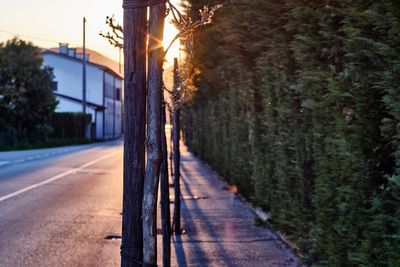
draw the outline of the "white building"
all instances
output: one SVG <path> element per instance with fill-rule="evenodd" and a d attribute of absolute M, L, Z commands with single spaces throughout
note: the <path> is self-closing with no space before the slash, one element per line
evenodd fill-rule
<path fill-rule="evenodd" d="M 109 139 L 118 137 L 122 135 L 122 87 L 123 81 L 122 74 L 117 74 L 121 71 L 117 63 L 109 59 L 94 51 L 86 49 L 87 56 L 86 73 L 87 81 L 86 89 L 87 113 L 92 115 L 92 136 L 98 139 Z M 42 53 L 44 60 L 44 65 L 52 67 L 55 76 L 53 90 L 59 103 L 55 112 L 82 112 L 83 108 L 82 79 L 83 75 L 82 66 L 82 57 L 81 49 L 69 48 L 67 44 L 60 44 L 59 48 L 44 50 Z"/>

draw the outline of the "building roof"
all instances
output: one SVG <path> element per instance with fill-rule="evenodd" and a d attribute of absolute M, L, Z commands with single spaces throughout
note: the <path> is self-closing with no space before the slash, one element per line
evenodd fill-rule
<path fill-rule="evenodd" d="M 86 53 L 89 55 L 89 59 L 87 64 L 95 66 L 105 70 L 110 73 L 117 77 L 119 77 L 122 81 L 123 77 L 123 65 L 121 68 L 121 73 L 119 73 L 119 64 L 111 59 L 95 51 L 88 49 L 86 49 Z M 52 48 L 48 49 L 43 49 L 42 52 L 44 54 L 51 54 L 59 56 L 68 59 L 80 62 L 82 62 L 82 59 L 64 54 L 63 54 L 59 52 L 59 48 Z M 82 48 L 73 48 L 76 49 L 76 53 L 82 53 Z"/>

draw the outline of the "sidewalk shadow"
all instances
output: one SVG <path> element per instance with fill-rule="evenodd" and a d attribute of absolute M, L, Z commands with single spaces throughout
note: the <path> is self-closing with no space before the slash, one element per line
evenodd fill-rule
<path fill-rule="evenodd" d="M 175 236 L 174 244 L 179 266 L 187 266 L 187 258 L 183 247 L 184 243 L 189 243 L 190 247 L 189 248 L 196 258 L 196 266 L 208 266 L 214 262 L 209 261 L 211 255 L 207 255 L 207 253 L 201 246 L 204 240 L 190 240 L 190 235 L 196 233 L 195 222 L 191 213 L 191 211 L 188 207 L 185 200 L 181 200 L 183 226 L 187 227 L 188 241 L 184 242 L 179 236 Z M 231 260 L 232 256 L 227 251 L 224 245 L 223 241 L 213 240 L 209 241 L 205 242 L 213 244 L 215 251 L 212 253 L 219 256 L 222 261 L 228 266 L 233 267 L 240 265 Z M 193 207 L 195 208 L 197 217 L 202 223 L 208 234 L 207 236 L 214 237 L 214 239 L 218 238 L 218 233 L 213 229 L 213 225 L 207 216 L 201 209 L 197 201 L 193 199 Z M 182 184 L 185 188 L 184 192 L 190 197 L 195 197 L 188 182 L 189 171 L 185 164 L 181 164 L 181 178 Z M 184 156 L 182 162 L 186 161 L 191 162 L 192 155 L 188 156 Z"/>
<path fill-rule="evenodd" d="M 183 246 L 182 239 L 180 235 L 173 235 L 172 237 L 172 241 L 175 248 L 175 252 L 178 264 L 179 267 L 186 267 L 187 265 L 187 261 L 185 253 Z"/>

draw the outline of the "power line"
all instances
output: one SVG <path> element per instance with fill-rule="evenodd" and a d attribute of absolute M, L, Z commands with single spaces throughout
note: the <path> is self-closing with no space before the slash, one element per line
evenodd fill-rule
<path fill-rule="evenodd" d="M 1 29 L 0 28 L 0 33 L 4 33 L 12 35 L 19 37 L 22 37 L 40 41 L 43 41 L 58 44 L 63 43 L 67 43 L 73 47 L 80 47 L 80 45 L 68 42 L 52 40 L 39 37 L 37 37 L 29 35 L 21 34 L 5 30 Z M 103 48 L 99 46 L 90 46 L 91 48 L 95 48 L 91 50 L 97 51 L 95 50 L 97 49 L 101 50 Z"/>
<path fill-rule="evenodd" d="M 49 42 L 56 43 L 60 43 L 60 41 L 57 41 L 43 38 L 39 37 L 32 36 L 23 34 L 21 34 L 13 32 L 7 31 L 0 29 L 0 32 L 13 35 L 18 36 L 19 36 L 32 39 L 37 40 Z"/>

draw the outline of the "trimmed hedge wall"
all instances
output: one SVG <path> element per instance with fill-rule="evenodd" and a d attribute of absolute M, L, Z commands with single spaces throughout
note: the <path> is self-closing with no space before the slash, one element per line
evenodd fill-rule
<path fill-rule="evenodd" d="M 33 130 L 29 131 L 25 129 L 19 131 L 11 127 L 7 127 L 2 131 L 0 133 L 0 150 L 14 150 L 61 146 L 87 143 L 91 141 L 86 139 L 86 127 L 91 121 L 91 115 L 89 114 L 64 112 L 66 113 L 53 113 L 46 124 L 40 124 L 35 126 Z"/>
<path fill-rule="evenodd" d="M 323 266 L 400 266 L 400 5 L 398 1 L 358 1 L 230 0 L 218 11 L 212 24 L 205 30 L 195 35 L 195 57 L 192 63 L 199 73 L 193 81 L 196 88 L 184 108 L 182 124 L 186 141 L 192 151 L 208 162 L 232 183 L 238 185 L 239 192 L 271 213 L 271 222 L 298 244 L 307 263 Z M 191 12 L 194 16 L 202 6 L 211 1 L 191 0 Z"/>
<path fill-rule="evenodd" d="M 51 137 L 58 139 L 86 139 L 86 130 L 87 126 L 91 121 L 91 115 L 89 114 L 78 113 L 66 112 L 58 112 L 53 114 L 50 120 L 50 124 L 53 130 Z"/>

